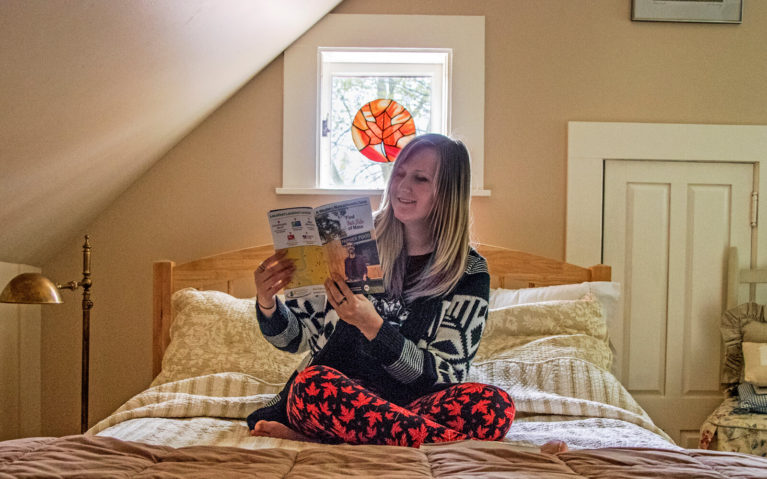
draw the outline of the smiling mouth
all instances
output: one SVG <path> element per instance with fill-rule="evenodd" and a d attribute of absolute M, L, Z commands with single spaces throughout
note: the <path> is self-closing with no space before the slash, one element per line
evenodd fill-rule
<path fill-rule="evenodd" d="M 413 200 L 409 200 L 401 198 L 398 198 L 398 200 L 400 203 L 407 204 L 413 204 L 416 202 Z"/>

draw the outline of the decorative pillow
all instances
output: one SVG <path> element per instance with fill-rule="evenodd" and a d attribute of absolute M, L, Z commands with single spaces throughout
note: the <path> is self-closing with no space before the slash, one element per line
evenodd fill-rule
<path fill-rule="evenodd" d="M 567 334 L 587 334 L 604 340 L 608 337 L 605 323 L 601 320 L 602 314 L 600 304 L 591 296 L 585 296 L 577 300 L 564 300 L 544 301 L 495 309 L 490 309 L 485 334 L 495 333 L 500 328 L 506 336 L 529 336 Z"/>
<path fill-rule="evenodd" d="M 254 299 L 239 299 L 222 292 L 214 291 L 201 291 L 191 288 L 185 288 L 174 293 L 171 299 L 176 316 L 170 330 L 171 340 L 163 358 L 161 373 L 152 381 L 152 386 L 191 377 L 223 372 L 240 372 L 252 375 L 272 384 L 283 384 L 300 363 L 303 355 L 287 353 L 277 349 L 263 338 L 256 317 Z"/>
<path fill-rule="evenodd" d="M 753 302 L 747 302 L 739 305 L 724 312 L 721 318 L 720 328 L 724 345 L 724 362 L 720 380 L 722 384 L 733 385 L 742 381 L 744 373 L 744 362 L 742 342 L 767 343 L 767 320 L 764 313 L 764 306 Z"/>
<path fill-rule="evenodd" d="M 608 345 L 606 325 L 603 320 L 600 303 L 588 295 L 581 300 L 562 300 L 516 305 L 490 310 L 480 346 L 475 360 L 479 361 L 503 358 L 539 360 L 561 357 L 577 357 L 591 362 L 607 370 L 611 367 L 612 355 Z"/>
<path fill-rule="evenodd" d="M 742 342 L 742 346 L 745 365 L 744 370 L 744 379 L 748 382 L 761 387 L 767 386 L 767 343 Z"/>
<path fill-rule="evenodd" d="M 522 304 L 537 303 L 546 301 L 569 300 L 576 300 L 582 298 L 589 293 L 600 303 L 604 320 L 607 325 L 609 335 L 618 350 L 622 350 L 623 326 L 620 282 L 584 282 L 583 283 L 530 288 L 516 289 L 512 290 L 499 288 L 491 291 L 489 301 L 489 309 L 495 309 Z"/>

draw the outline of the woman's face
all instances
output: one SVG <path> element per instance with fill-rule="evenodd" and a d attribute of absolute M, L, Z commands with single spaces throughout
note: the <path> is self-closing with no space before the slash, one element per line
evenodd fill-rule
<path fill-rule="evenodd" d="M 390 186 L 391 201 L 395 217 L 406 226 L 425 226 L 428 217 L 434 206 L 436 190 L 436 178 L 438 159 L 436 151 L 431 148 L 422 148 L 411 155 L 401 164 L 396 164 Z"/>

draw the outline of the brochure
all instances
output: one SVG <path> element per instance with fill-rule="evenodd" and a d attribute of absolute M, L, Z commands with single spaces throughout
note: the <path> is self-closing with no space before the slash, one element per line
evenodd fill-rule
<path fill-rule="evenodd" d="M 286 299 L 293 299 L 325 295 L 324 281 L 333 272 L 343 277 L 354 294 L 371 294 L 384 292 L 383 276 L 377 247 L 371 205 L 368 197 L 327 204 L 316 208 L 300 207 L 272 210 L 267 213 L 275 249 L 287 249 L 287 257 L 294 260 L 296 267 L 292 280 L 284 289 Z"/>

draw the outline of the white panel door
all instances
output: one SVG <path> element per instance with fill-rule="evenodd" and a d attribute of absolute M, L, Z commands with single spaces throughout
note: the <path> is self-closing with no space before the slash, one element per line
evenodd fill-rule
<path fill-rule="evenodd" d="M 745 163 L 606 160 L 604 176 L 603 262 L 612 266 L 613 280 L 622 282 L 624 295 L 623 347 L 616 359 L 617 371 L 623 383 L 659 426 L 681 445 L 689 447 L 697 443 L 698 430 L 703 421 L 723 399 L 719 388 L 720 346 L 719 323 L 725 302 L 726 253 L 729 246 L 736 246 L 748 256 L 751 250 L 751 194 L 754 182 L 754 165 Z"/>

